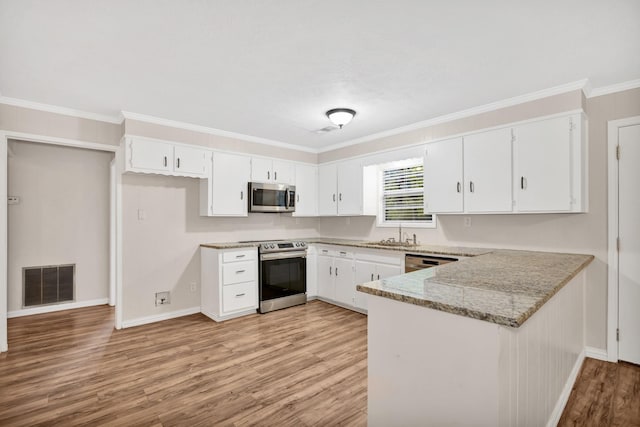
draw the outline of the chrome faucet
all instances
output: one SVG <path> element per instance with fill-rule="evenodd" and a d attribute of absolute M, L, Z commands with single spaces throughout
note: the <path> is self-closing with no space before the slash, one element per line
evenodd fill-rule
<path fill-rule="evenodd" d="M 400 223 L 399 225 L 399 235 L 398 242 L 402 243 L 403 242 L 402 233 L 402 227 Z"/>

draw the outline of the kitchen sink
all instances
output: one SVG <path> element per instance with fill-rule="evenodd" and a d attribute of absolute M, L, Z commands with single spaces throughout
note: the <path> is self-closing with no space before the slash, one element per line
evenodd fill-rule
<path fill-rule="evenodd" d="M 417 243 L 409 242 L 402 242 L 387 240 L 382 240 L 380 241 L 368 242 L 365 244 L 372 245 L 380 246 L 395 247 L 407 247 L 407 248 L 419 246 L 418 245 Z"/>

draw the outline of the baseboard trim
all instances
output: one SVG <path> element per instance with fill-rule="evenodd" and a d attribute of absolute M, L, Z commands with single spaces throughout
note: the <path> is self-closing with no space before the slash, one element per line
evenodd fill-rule
<path fill-rule="evenodd" d="M 585 350 L 585 356 L 591 358 L 604 361 L 610 361 L 608 357 L 608 354 L 606 350 L 592 347 L 586 347 Z"/>
<path fill-rule="evenodd" d="M 203 309 L 202 314 L 203 314 L 216 322 L 221 322 L 232 319 L 257 313 L 256 308 L 245 310 L 227 315 L 221 316 L 215 314 L 211 312 L 204 310 Z"/>
<path fill-rule="evenodd" d="M 41 314 L 67 310 L 87 307 L 101 305 L 106 305 L 110 302 L 108 298 L 101 298 L 92 300 L 63 303 L 38 307 L 28 308 L 17 310 L 7 312 L 7 318 L 11 318 Z"/>
<path fill-rule="evenodd" d="M 319 296 L 316 296 L 315 299 L 334 305 L 343 308 L 360 313 L 366 315 L 368 315 L 368 311 L 364 309 L 363 309 L 336 301 L 331 299 Z"/>
<path fill-rule="evenodd" d="M 163 313 L 161 314 L 149 316 L 128 320 L 124 320 L 122 326 L 124 328 L 134 327 L 166 320 L 199 313 L 201 312 L 199 305 L 198 307 L 193 307 L 186 309 Z"/>
<path fill-rule="evenodd" d="M 568 378 L 555 406 L 553 411 L 550 416 L 547 427 L 553 427 L 557 426 L 570 396 L 572 390 L 581 368 L 585 358 L 586 351 L 584 348 L 579 355 Z"/>

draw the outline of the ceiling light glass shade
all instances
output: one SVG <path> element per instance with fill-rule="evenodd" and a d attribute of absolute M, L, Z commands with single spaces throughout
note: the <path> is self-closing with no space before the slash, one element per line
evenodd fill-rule
<path fill-rule="evenodd" d="M 332 123 L 341 128 L 352 120 L 356 113 L 354 110 L 345 108 L 336 108 L 338 109 L 333 109 L 326 112 L 327 117 L 329 118 Z"/>

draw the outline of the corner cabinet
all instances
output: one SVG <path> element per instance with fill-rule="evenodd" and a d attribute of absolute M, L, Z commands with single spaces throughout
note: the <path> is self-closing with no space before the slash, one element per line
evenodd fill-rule
<path fill-rule="evenodd" d="M 323 164 L 318 167 L 319 184 L 318 189 L 318 211 L 320 216 L 345 216 L 376 215 L 377 192 L 376 188 L 377 180 L 370 168 L 364 168 L 361 160 L 351 160 L 342 162 L 329 164 Z"/>
<path fill-rule="evenodd" d="M 201 312 L 217 322 L 232 318 L 255 313 L 258 307 L 258 267 L 257 248 L 223 250 L 201 247 Z"/>
<path fill-rule="evenodd" d="M 538 213 L 561 212 L 587 212 L 586 144 L 585 137 L 586 120 L 580 113 L 525 123 L 451 139 L 425 144 L 424 167 L 425 211 L 432 213 Z"/>
<path fill-rule="evenodd" d="M 251 178 L 251 158 L 247 156 L 218 152 L 211 152 L 210 156 L 211 166 L 211 172 L 207 179 L 202 179 L 200 183 L 200 216 L 248 216 L 248 183 Z"/>
<path fill-rule="evenodd" d="M 209 150 L 181 144 L 141 137 L 127 136 L 125 140 L 125 172 L 150 173 L 172 176 L 179 176 L 199 178 L 207 177 L 209 170 Z"/>
<path fill-rule="evenodd" d="M 296 207 L 295 211 L 291 216 L 300 217 L 312 217 L 318 215 L 318 167 L 314 165 L 295 164 Z"/>

